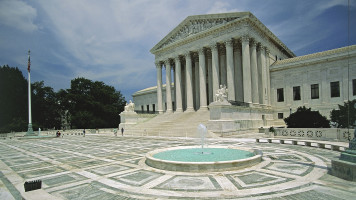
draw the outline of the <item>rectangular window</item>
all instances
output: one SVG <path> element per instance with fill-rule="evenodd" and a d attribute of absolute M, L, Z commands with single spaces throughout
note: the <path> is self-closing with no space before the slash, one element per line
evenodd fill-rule
<path fill-rule="evenodd" d="M 283 102 L 284 100 L 284 95 L 283 88 L 278 88 L 277 91 L 277 102 Z"/>
<path fill-rule="evenodd" d="M 155 104 L 152 105 L 153 111 L 154 113 L 155 111 Z"/>
<path fill-rule="evenodd" d="M 337 82 L 330 82 L 330 87 L 331 97 L 340 97 L 340 92 L 339 81 L 335 81 Z"/>
<path fill-rule="evenodd" d="M 353 79 L 352 83 L 353 87 L 353 96 L 356 96 L 356 79 Z"/>
<path fill-rule="evenodd" d="M 294 101 L 299 100 L 301 100 L 300 90 L 300 86 L 297 86 L 293 87 L 293 99 Z"/>
<path fill-rule="evenodd" d="M 147 107 L 147 113 L 149 113 L 149 105 L 145 106 Z"/>
<path fill-rule="evenodd" d="M 283 113 L 278 113 L 278 119 L 283 119 Z"/>
<path fill-rule="evenodd" d="M 142 104 L 141 109 L 141 111 L 144 112 L 144 106 Z"/>
<path fill-rule="evenodd" d="M 319 84 L 312 84 L 311 87 L 311 99 L 319 99 Z"/>

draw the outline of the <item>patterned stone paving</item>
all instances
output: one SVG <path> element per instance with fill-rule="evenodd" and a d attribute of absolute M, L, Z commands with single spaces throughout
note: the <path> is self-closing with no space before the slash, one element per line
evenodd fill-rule
<path fill-rule="evenodd" d="M 197 144 L 195 139 L 164 138 L 144 137 L 123 137 L 86 135 L 86 137 L 70 136 L 59 138 L 36 140 L 0 140 L 0 199 L 22 199 L 24 193 L 27 199 L 36 199 L 45 194 L 55 199 L 98 199 L 102 200 L 111 199 L 304 199 L 355 199 L 356 193 L 356 183 L 346 181 L 329 175 L 330 160 L 338 157 L 341 153 L 329 150 L 302 146 L 260 143 L 256 143 L 251 139 L 209 139 L 208 144 L 213 145 L 245 147 L 261 149 L 264 155 L 261 163 L 250 168 L 241 170 L 211 173 L 196 173 L 174 172 L 155 169 L 146 165 L 144 157 L 146 153 L 155 149 Z M 30 191 L 31 195 L 26 195 L 23 188 L 24 181 L 42 179 L 42 190 Z"/>

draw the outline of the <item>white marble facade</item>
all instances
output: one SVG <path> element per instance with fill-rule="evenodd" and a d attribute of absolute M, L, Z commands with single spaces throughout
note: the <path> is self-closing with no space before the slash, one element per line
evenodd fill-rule
<path fill-rule="evenodd" d="M 356 99 L 356 45 L 341 48 L 288 59 L 283 60 L 279 60 L 270 66 L 271 100 L 274 113 L 274 119 L 288 117 L 291 112 L 295 112 L 299 106 L 305 106 L 314 110 L 318 110 L 323 115 L 329 118 L 331 109 L 337 109 L 339 104 L 343 105 L 345 101 Z M 284 97 L 283 101 L 278 101 L 277 89 L 283 89 Z M 296 89 L 300 90 L 298 96 Z M 332 84 L 336 86 L 333 88 Z"/>
<path fill-rule="evenodd" d="M 155 55 L 155 63 L 157 71 L 157 86 L 144 89 L 133 94 L 133 99 L 136 105 L 135 110 L 147 112 L 188 112 L 200 110 L 206 110 L 208 105 L 213 101 L 213 95 L 220 85 L 226 85 L 229 91 L 228 100 L 247 103 L 251 107 L 272 109 L 276 120 L 283 112 L 283 117 L 288 117 L 290 109 L 294 110 L 299 106 L 305 106 L 320 110 L 328 117 L 331 108 L 335 108 L 337 104 L 342 104 L 346 99 L 347 87 L 350 100 L 355 98 L 354 91 L 356 75 L 355 58 L 356 54 L 354 46 L 298 57 L 290 50 L 265 26 L 253 15 L 249 12 L 189 16 L 149 51 Z M 340 91 L 340 97 L 330 97 L 330 82 L 336 82 L 339 81 Z M 319 99 L 311 98 L 311 85 L 319 84 Z M 284 99 L 280 102 L 277 101 L 277 89 L 283 88 Z M 300 100 L 293 100 L 293 87 L 297 90 L 299 85 Z M 166 77 L 166 83 L 162 82 L 162 76 Z M 349 55 L 349 60 L 345 55 Z"/>

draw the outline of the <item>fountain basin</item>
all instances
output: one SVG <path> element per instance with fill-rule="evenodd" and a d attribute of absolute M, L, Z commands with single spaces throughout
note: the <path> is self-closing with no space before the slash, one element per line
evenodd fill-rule
<path fill-rule="evenodd" d="M 262 152 L 258 150 L 245 149 L 239 148 L 229 148 L 218 146 L 211 146 L 210 148 L 206 148 L 202 149 L 195 146 L 187 146 L 183 147 L 177 147 L 164 149 L 160 149 L 146 153 L 146 164 L 152 167 L 164 170 L 174 171 L 189 172 L 209 172 L 228 171 L 250 167 L 257 164 L 261 162 L 262 158 Z"/>

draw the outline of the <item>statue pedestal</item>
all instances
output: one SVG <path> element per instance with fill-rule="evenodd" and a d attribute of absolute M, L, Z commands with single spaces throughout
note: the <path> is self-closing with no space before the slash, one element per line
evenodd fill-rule
<path fill-rule="evenodd" d="M 351 181 L 356 181 L 356 163 L 340 160 L 332 160 L 331 165 L 332 163 L 332 175 L 333 175 L 340 178 Z"/>
<path fill-rule="evenodd" d="M 262 108 L 256 108 L 244 106 L 240 106 L 232 105 L 228 102 L 223 101 L 221 102 L 214 102 L 209 105 L 210 115 L 210 119 L 207 126 L 209 130 L 215 133 L 223 135 L 240 134 L 253 131 L 258 131 L 258 127 L 259 128 L 270 125 L 273 118 L 273 114 L 270 109 Z"/>
<path fill-rule="evenodd" d="M 332 163 L 332 175 L 336 176 L 343 179 L 356 182 L 356 138 L 354 138 L 349 144 L 349 148 L 344 152 L 341 153 L 339 160 L 332 160 L 331 165 Z M 356 130 L 355 128 L 355 132 L 356 134 Z"/>
<path fill-rule="evenodd" d="M 138 116 L 136 112 L 132 111 L 125 111 L 121 113 L 120 114 L 120 120 L 119 129 L 124 128 L 124 129 L 129 128 L 137 124 L 138 120 Z"/>

